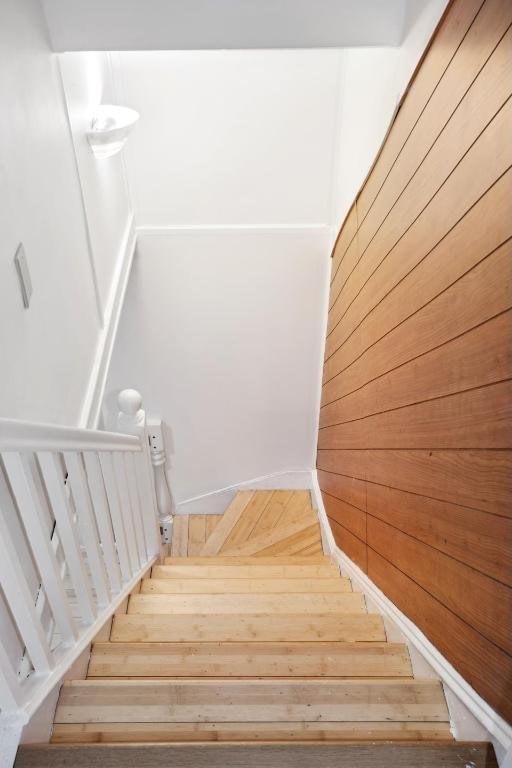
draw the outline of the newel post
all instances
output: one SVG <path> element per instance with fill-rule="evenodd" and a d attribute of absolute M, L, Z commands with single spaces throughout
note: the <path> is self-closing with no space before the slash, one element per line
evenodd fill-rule
<path fill-rule="evenodd" d="M 118 396 L 118 403 L 119 409 L 117 423 L 118 431 L 128 434 L 133 434 L 142 438 L 149 469 L 153 467 L 153 475 L 154 481 L 151 485 L 151 493 L 158 516 L 158 521 L 163 544 L 171 542 L 173 517 L 175 510 L 174 500 L 168 484 L 165 469 L 166 458 L 161 426 L 161 422 L 152 422 L 150 426 L 146 419 L 145 411 L 142 407 L 142 397 L 139 392 L 133 389 L 127 389 L 120 392 Z"/>

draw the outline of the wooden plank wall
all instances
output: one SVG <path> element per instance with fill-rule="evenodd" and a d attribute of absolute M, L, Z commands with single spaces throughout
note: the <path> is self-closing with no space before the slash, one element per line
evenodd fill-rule
<path fill-rule="evenodd" d="M 317 465 L 325 505 L 337 543 L 420 628 L 476 690 L 503 716 L 512 721 L 512 425 L 512 27 L 511 0 L 454 0 L 413 80 L 375 164 L 345 222 L 334 249 Z"/>

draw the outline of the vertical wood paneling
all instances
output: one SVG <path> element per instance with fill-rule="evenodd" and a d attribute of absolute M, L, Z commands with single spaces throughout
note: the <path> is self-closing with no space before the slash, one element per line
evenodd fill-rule
<path fill-rule="evenodd" d="M 412 82 L 371 171 L 340 231 L 333 259 L 317 462 L 320 489 L 336 542 L 419 627 L 489 703 L 508 719 L 512 714 L 508 687 L 512 669 L 512 566 L 512 167 L 512 6 L 508 0 L 454 0 Z"/>

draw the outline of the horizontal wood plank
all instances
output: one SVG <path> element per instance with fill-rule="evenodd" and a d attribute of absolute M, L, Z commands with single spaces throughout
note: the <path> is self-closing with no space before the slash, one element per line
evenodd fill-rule
<path fill-rule="evenodd" d="M 448 723 L 411 722 L 369 723 L 335 722 L 323 722 L 319 723 L 299 722 L 291 724 L 281 723 L 233 723 L 130 723 L 129 730 L 124 723 L 55 724 L 52 734 L 52 744 L 84 743 L 171 742 L 262 742 L 279 742 L 380 741 L 451 741 L 452 737 Z"/>
<path fill-rule="evenodd" d="M 512 586 L 512 519 L 489 514 L 481 511 L 372 483 L 367 483 L 368 513 L 378 518 L 409 535 L 493 578 Z"/>
<path fill-rule="evenodd" d="M 294 677 L 412 677 L 412 672 L 407 647 L 399 643 L 325 643 L 321 642 L 281 643 L 223 643 L 107 643 L 94 644 L 87 677 Z"/>
<path fill-rule="evenodd" d="M 114 642 L 249 642 L 333 641 L 348 642 L 385 641 L 386 638 L 381 615 L 360 613 L 350 615 L 346 614 L 286 614 L 274 614 L 270 620 L 268 614 L 202 614 L 144 615 L 126 614 L 115 616 L 110 639 Z"/>
<path fill-rule="evenodd" d="M 284 613 L 355 613 L 365 610 L 363 596 L 355 593 L 333 594 L 334 593 L 320 594 L 316 593 L 308 594 L 245 594 L 221 595 L 217 594 L 195 595 L 186 595 L 138 594 L 131 597 L 128 606 L 128 614 L 192 614 L 196 615 L 219 614 L 238 614 L 265 613 L 269 614 Z"/>
<path fill-rule="evenodd" d="M 331 721 L 414 721 L 447 722 L 449 717 L 440 682 L 434 680 L 362 681 L 335 680 L 305 681 L 288 680 L 282 681 L 254 680 L 243 682 L 227 679 L 221 683 L 206 680 L 196 681 L 80 680 L 63 682 L 55 716 L 55 723 L 86 722 L 241 722 L 316 721 L 320 719 Z"/>
<path fill-rule="evenodd" d="M 328 517 L 346 528 L 362 541 L 366 541 L 366 513 L 335 497 L 324 491 L 322 485 L 320 485 L 325 509 Z"/>
<path fill-rule="evenodd" d="M 399 743 L 305 744 L 283 743 L 257 744 L 149 744 L 137 745 L 111 744 L 65 745 L 61 744 L 39 745 L 21 745 L 16 760 L 16 768 L 67 768 L 72 765 L 76 768 L 96 768 L 126 766 L 128 759 L 139 768 L 196 768 L 204 766 L 211 768 L 224 768 L 230 764 L 243 768 L 330 768 L 333 764 L 338 768 L 406 768 L 429 768 L 434 765 L 446 768 L 458 768 L 462 765 L 473 763 L 472 768 L 498 768 L 492 747 L 484 742 L 450 742 L 448 743 Z"/>
<path fill-rule="evenodd" d="M 366 537 L 362 541 L 349 530 L 332 518 L 328 518 L 331 529 L 337 546 L 346 554 L 365 572 L 367 571 L 367 556 Z"/>
<path fill-rule="evenodd" d="M 344 343 L 325 363 L 324 382 L 329 381 L 357 360 L 365 351 L 438 296 L 512 237 L 512 170 L 509 170 L 480 198 L 437 245 L 427 255 L 422 243 L 422 238 L 429 238 L 431 228 L 436 223 L 425 221 L 416 223 L 414 235 L 417 240 L 408 242 L 408 247 L 404 248 L 399 244 L 383 262 L 378 273 L 362 291 L 357 301 L 364 304 L 360 322 Z M 455 334 L 447 335 L 442 320 L 439 324 L 440 339 L 435 341 L 436 346 L 497 313 L 500 309 L 492 302 L 490 314 L 488 307 L 476 322 L 457 325 Z M 349 389 L 336 390 L 334 382 L 323 386 L 322 403 L 328 402 Z M 431 348 L 418 345 L 411 355 L 400 358 L 405 361 Z M 504 261 L 505 276 L 509 271 L 510 255 Z M 478 299 L 478 293 L 473 290 L 472 300 Z M 447 311 L 452 307 L 449 301 Z M 463 303 L 459 308 L 464 310 Z"/>
<path fill-rule="evenodd" d="M 265 578 L 280 579 L 295 579 L 330 578 L 339 574 L 338 568 L 327 558 L 325 564 L 314 563 L 310 565 L 275 565 L 264 563 L 260 565 L 204 565 L 190 566 L 172 565 L 154 566 L 152 570 L 153 577 L 159 579 L 167 578 L 172 579 L 231 579 L 238 578 L 245 579 L 249 578 L 254 579 Z"/>
<path fill-rule="evenodd" d="M 160 579 L 154 578 L 143 580 L 141 586 L 141 594 L 159 593 L 164 594 L 259 594 L 282 593 L 290 594 L 297 593 L 351 592 L 351 585 L 349 579 L 341 578 L 338 574 L 338 577 L 305 579 L 294 578 L 288 579 L 262 578 L 258 579 L 248 578 L 244 579 L 240 578 L 232 579 L 227 578 L 217 579 Z"/>
<path fill-rule="evenodd" d="M 508 692 L 508 686 L 502 684 L 512 678 L 512 657 L 480 634 L 426 591 L 375 551 L 368 548 L 368 575 L 377 585 L 425 634 L 443 655 L 447 656 L 460 674 L 507 720 L 512 720 L 512 704 Z"/>

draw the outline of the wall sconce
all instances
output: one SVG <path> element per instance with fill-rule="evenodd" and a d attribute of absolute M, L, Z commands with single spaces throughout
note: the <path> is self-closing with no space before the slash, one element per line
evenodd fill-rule
<path fill-rule="evenodd" d="M 123 147 L 131 130 L 140 117 L 138 112 L 130 108 L 112 105 L 100 105 L 96 110 L 92 119 L 90 129 L 86 134 L 89 143 L 96 158 L 106 158 L 117 154 Z"/>

